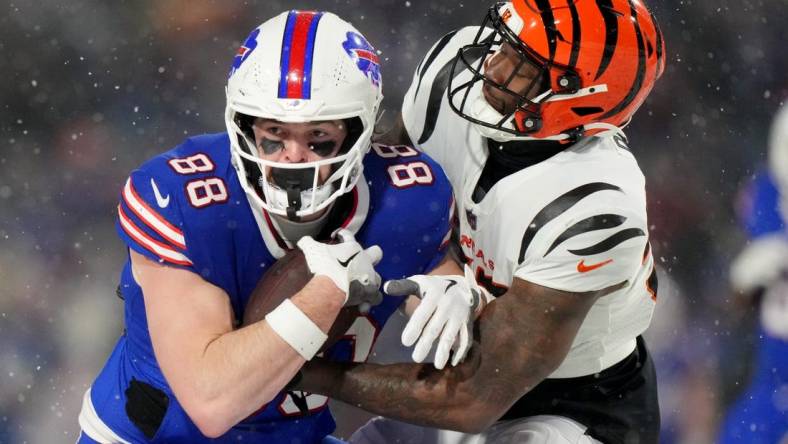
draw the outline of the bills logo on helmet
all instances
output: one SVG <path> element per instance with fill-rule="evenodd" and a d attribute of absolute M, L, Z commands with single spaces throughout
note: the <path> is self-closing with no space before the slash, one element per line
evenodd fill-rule
<path fill-rule="evenodd" d="M 381 80 L 379 60 L 374 48 L 368 42 L 364 37 L 357 33 L 353 32 L 347 32 L 347 40 L 343 43 L 343 47 L 348 54 L 355 62 L 358 68 L 371 80 L 374 85 L 379 86 Z"/>
<path fill-rule="evenodd" d="M 260 32 L 260 28 L 253 30 L 244 43 L 239 48 L 234 58 L 232 66 L 228 76 L 231 77 L 236 72 L 257 46 L 257 37 Z"/>

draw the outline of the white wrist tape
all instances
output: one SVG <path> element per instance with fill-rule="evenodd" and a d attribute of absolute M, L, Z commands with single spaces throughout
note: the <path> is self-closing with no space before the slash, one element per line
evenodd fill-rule
<path fill-rule="evenodd" d="M 495 299 L 495 297 L 491 295 L 491 293 L 483 287 L 477 285 L 477 289 L 480 294 L 478 300 L 473 308 L 474 317 L 477 317 L 481 312 L 489 303 Z"/>
<path fill-rule="evenodd" d="M 327 339 L 328 336 L 305 314 L 289 299 L 285 299 L 281 304 L 265 316 L 265 320 L 272 329 L 286 342 L 303 357 L 308 361 L 316 354 Z"/>

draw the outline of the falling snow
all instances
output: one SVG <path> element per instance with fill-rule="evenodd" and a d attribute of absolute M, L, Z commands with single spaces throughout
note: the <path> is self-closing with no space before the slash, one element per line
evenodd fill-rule
<path fill-rule="evenodd" d="M 373 0 L 202 2 L 200 7 L 184 8 L 184 1 L 104 2 L 97 0 L 76 0 L 67 2 L 10 2 L 0 20 L 0 66 L 3 72 L 0 171 L 0 443 L 74 442 L 78 432 L 77 416 L 83 396 L 123 329 L 123 304 L 114 294 L 126 255 L 115 229 L 119 193 L 129 173 L 145 160 L 180 143 L 185 136 L 224 131 L 224 88 L 229 67 L 246 31 L 261 18 L 294 7 L 332 10 L 355 24 L 371 41 L 381 57 L 385 91 L 381 127 L 391 127 L 416 68 L 430 47 L 451 29 L 480 23 L 489 6 L 484 2 Z M 667 46 L 667 65 L 664 75 L 627 130 L 631 147 L 646 177 L 650 235 L 659 281 L 657 309 L 647 337 L 658 368 L 664 435 L 675 442 L 712 442 L 717 431 L 715 425 L 753 367 L 752 349 L 760 341 L 753 326 L 757 312 L 742 304 L 728 288 L 730 263 L 748 243 L 737 214 L 749 205 L 741 190 L 767 165 L 766 150 L 771 117 L 788 96 L 785 2 L 718 2 L 646 0 L 661 23 Z M 783 408 L 788 404 L 788 389 L 775 396 Z M 388 351 L 407 361 L 410 351 Z M 397 342 L 397 334 L 390 333 L 389 348 Z M 350 421 L 340 418 L 340 435 Z M 746 423 L 746 430 L 757 431 L 758 424 Z M 403 215 L 402 224 L 420 215 Z M 501 205 L 517 205 L 516 196 Z M 427 203 L 428 212 L 439 206 Z"/>

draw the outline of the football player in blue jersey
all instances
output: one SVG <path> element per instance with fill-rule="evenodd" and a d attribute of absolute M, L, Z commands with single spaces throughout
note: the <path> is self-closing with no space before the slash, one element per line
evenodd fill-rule
<path fill-rule="evenodd" d="M 741 298 L 758 304 L 759 321 L 756 350 L 757 361 L 749 384 L 729 410 L 721 427 L 718 442 L 724 444 L 744 442 L 754 444 L 781 443 L 788 441 L 788 407 L 784 401 L 788 391 L 788 235 L 784 221 L 788 191 L 788 105 L 775 117 L 770 137 L 770 170 L 759 173 L 748 188 L 741 218 L 750 240 L 731 265 L 731 285 Z"/>
<path fill-rule="evenodd" d="M 429 157 L 408 146 L 371 145 L 371 136 L 381 96 L 381 78 L 376 51 L 355 28 L 331 13 L 290 10 L 267 21 L 253 31 L 236 54 L 227 83 L 226 133 L 192 137 L 132 172 L 123 189 L 118 210 L 118 232 L 128 248 L 128 260 L 121 274 L 119 290 L 124 300 L 125 330 L 105 365 L 84 397 L 79 420 L 82 431 L 78 443 L 325 442 L 335 427 L 324 397 L 285 390 L 302 365 L 318 352 L 341 307 L 373 300 L 381 281 L 432 271 L 460 272 L 445 253 L 454 205 L 450 184 L 440 168 Z M 274 262 L 297 246 L 302 250 L 314 278 L 260 321 L 239 327 L 248 298 L 258 281 Z M 365 361 L 383 323 L 403 303 L 404 297 L 388 297 L 355 320 L 343 338 L 323 354 L 335 360 Z M 349 287 L 357 281 L 365 290 L 349 298 Z M 339 228 L 337 242 L 327 243 Z M 419 217 L 402 217 L 418 211 Z"/>

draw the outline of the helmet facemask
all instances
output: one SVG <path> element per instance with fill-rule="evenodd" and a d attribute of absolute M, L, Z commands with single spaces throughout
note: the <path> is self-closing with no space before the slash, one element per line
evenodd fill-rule
<path fill-rule="evenodd" d="M 368 147 L 361 146 L 371 133 L 371 128 L 367 130 L 359 118 L 343 119 L 347 129 L 345 137 L 337 154 L 309 162 L 294 163 L 270 161 L 259 156 L 251 127 L 256 118 L 244 114 L 234 113 L 230 130 L 237 136 L 231 142 L 239 162 L 238 169 L 244 172 L 246 183 L 261 200 L 261 205 L 270 212 L 287 217 L 292 220 L 297 221 L 304 217 L 313 215 L 327 208 L 341 195 L 353 188 L 362 172 L 362 158 Z M 329 176 L 321 182 L 321 171 L 327 165 L 330 170 Z"/>
<path fill-rule="evenodd" d="M 549 73 L 550 65 L 537 63 L 535 58 L 511 30 L 506 27 L 498 11 L 499 4 L 490 8 L 473 42 L 460 48 L 453 64 L 448 87 L 449 103 L 453 110 L 466 119 L 474 123 L 484 136 L 494 138 L 502 133 L 514 136 L 527 136 L 540 128 L 539 113 L 542 101 L 554 95 L 549 86 Z M 519 60 L 506 80 L 500 83 L 485 75 L 485 63 L 491 55 L 497 52 L 505 42 L 517 53 Z M 510 96 L 516 104 L 513 108 L 505 110 L 504 114 L 488 103 L 482 92 L 484 84 Z M 512 82 L 520 71 L 526 64 L 538 68 L 538 73 L 528 85 L 516 91 L 510 88 Z M 457 75 L 464 70 L 468 70 L 471 75 L 470 79 L 458 85 L 456 81 Z"/>

